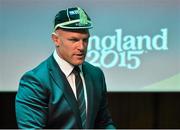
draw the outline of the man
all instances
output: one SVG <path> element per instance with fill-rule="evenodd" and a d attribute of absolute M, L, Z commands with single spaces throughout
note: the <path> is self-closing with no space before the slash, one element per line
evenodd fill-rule
<path fill-rule="evenodd" d="M 24 74 L 20 81 L 19 88 L 16 97 L 16 113 L 17 123 L 19 128 L 59 128 L 63 129 L 76 128 L 80 129 L 83 128 L 115 128 L 107 108 L 106 89 L 106 85 L 104 75 L 102 71 L 99 68 L 95 67 L 84 61 L 85 59 L 88 43 L 88 39 L 90 35 L 89 30 L 92 26 L 91 20 L 84 10 L 78 7 L 74 7 L 61 11 L 56 15 L 54 23 L 54 31 L 52 35 L 52 39 L 55 44 L 56 49 L 52 55 L 38 66 L 34 69 Z"/>

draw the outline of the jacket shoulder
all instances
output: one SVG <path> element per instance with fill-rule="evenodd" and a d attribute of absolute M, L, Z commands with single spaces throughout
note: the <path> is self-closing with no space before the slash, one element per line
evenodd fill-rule
<path fill-rule="evenodd" d="M 26 72 L 22 75 L 21 80 L 26 80 L 26 81 L 28 80 L 33 81 L 37 81 L 43 83 L 47 82 L 49 77 L 49 60 L 53 57 L 50 57 L 48 58 L 39 64 L 39 65 L 32 69 Z"/>
<path fill-rule="evenodd" d="M 86 61 L 83 63 L 83 66 L 85 66 L 91 69 L 102 70 L 98 67 L 93 65 Z"/>
<path fill-rule="evenodd" d="M 91 75 L 95 75 L 99 76 L 100 75 L 104 75 L 103 70 L 102 72 L 101 68 L 98 67 L 91 64 L 87 62 L 84 62 L 83 65 L 83 69 L 85 72 L 86 73 L 90 74 Z"/>
<path fill-rule="evenodd" d="M 32 74 L 41 76 L 42 74 L 42 76 L 46 74 L 47 74 L 49 66 L 49 64 L 50 60 L 54 57 L 51 56 L 49 57 L 43 61 L 38 65 L 32 69 L 24 73 L 26 74 L 30 74 L 31 73 Z"/>

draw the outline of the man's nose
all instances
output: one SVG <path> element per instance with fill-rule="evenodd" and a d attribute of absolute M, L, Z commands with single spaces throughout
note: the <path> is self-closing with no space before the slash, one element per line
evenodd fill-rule
<path fill-rule="evenodd" d="M 82 40 L 80 40 L 78 46 L 79 44 L 78 49 L 80 50 L 84 50 L 85 46 L 85 42 Z"/>

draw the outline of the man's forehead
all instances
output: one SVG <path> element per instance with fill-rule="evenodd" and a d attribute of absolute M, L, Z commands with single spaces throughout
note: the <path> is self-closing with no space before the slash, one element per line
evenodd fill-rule
<path fill-rule="evenodd" d="M 70 34 L 75 33 L 84 34 L 88 34 L 89 36 L 89 30 L 87 29 L 77 29 L 79 30 L 75 29 L 77 30 L 64 29 L 58 28 L 60 29 L 55 30 L 60 33 L 62 32 L 63 33 L 72 33 Z"/>

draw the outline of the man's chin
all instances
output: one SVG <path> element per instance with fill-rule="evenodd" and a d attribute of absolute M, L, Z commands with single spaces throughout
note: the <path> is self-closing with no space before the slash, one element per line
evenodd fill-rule
<path fill-rule="evenodd" d="M 76 66 L 76 65 L 80 65 L 83 64 L 83 63 L 85 59 L 85 57 L 73 57 L 72 61 L 71 62 L 72 64 Z"/>
<path fill-rule="evenodd" d="M 85 59 L 81 60 L 76 60 L 78 61 L 73 64 L 75 65 L 79 65 L 83 64 L 84 60 Z"/>

